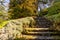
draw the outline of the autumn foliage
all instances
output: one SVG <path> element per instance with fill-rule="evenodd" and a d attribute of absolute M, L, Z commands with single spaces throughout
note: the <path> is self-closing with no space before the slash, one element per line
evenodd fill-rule
<path fill-rule="evenodd" d="M 37 15 L 37 0 L 10 0 L 10 5 L 9 9 L 10 7 L 9 13 L 10 11 L 10 18 L 17 18 L 29 16 L 33 16 Z"/>

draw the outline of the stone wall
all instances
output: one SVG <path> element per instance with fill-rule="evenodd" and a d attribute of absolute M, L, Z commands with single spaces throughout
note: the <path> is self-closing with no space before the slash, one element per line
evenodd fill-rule
<path fill-rule="evenodd" d="M 16 38 L 17 37 L 21 36 L 21 32 L 23 31 L 23 27 L 29 27 L 30 24 L 32 24 L 33 26 L 34 20 L 32 17 L 27 17 L 25 18 L 17 19 L 8 21 L 8 23 L 4 25 L 4 27 L 0 29 L 0 40 L 12 40 Z"/>

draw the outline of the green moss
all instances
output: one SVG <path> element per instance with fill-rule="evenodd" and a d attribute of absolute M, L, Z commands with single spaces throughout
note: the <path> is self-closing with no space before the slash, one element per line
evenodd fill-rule
<path fill-rule="evenodd" d="M 2 28 L 10 21 L 2 21 L 4 22 L 0 23 L 0 28 Z"/>

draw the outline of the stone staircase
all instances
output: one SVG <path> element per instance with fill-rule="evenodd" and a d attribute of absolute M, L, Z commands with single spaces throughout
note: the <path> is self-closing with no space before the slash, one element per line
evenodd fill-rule
<path fill-rule="evenodd" d="M 22 38 L 25 38 L 25 40 L 60 40 L 60 31 L 54 30 L 49 30 L 49 28 L 25 28 L 24 32 L 22 32 Z"/>
<path fill-rule="evenodd" d="M 47 18 L 41 17 L 37 17 L 36 19 L 35 17 L 36 23 L 35 27 L 32 27 L 24 28 L 24 31 L 22 33 L 22 38 L 25 38 L 25 40 L 60 40 L 60 31 L 54 30 L 51 29 L 50 31 L 49 27 L 52 27 L 53 23 L 54 22 L 50 22 L 52 21 L 45 19 Z"/>

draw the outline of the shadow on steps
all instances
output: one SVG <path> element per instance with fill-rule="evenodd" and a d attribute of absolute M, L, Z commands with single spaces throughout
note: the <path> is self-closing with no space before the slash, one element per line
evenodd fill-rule
<path fill-rule="evenodd" d="M 53 26 L 53 22 L 44 17 L 40 16 L 35 17 L 37 18 L 33 18 L 36 20 L 36 24 L 35 27 L 40 28 L 48 28 L 52 26 Z"/>

